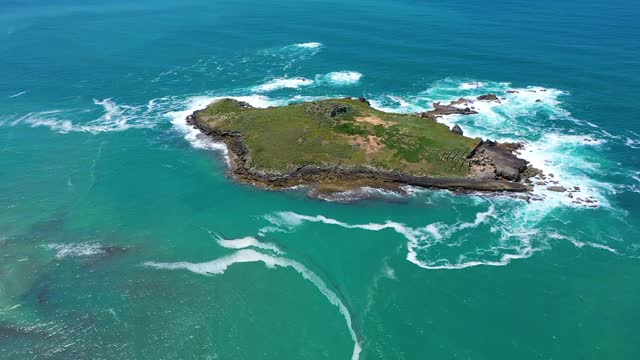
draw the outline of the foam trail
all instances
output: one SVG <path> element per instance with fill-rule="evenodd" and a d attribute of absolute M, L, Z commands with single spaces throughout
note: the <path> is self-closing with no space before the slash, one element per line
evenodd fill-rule
<path fill-rule="evenodd" d="M 347 308 L 335 292 L 332 291 L 320 277 L 308 269 L 302 264 L 296 261 L 281 257 L 268 255 L 251 249 L 242 249 L 229 255 L 207 262 L 202 263 L 180 262 L 169 263 L 151 262 L 145 262 L 144 265 L 159 269 L 167 269 L 172 270 L 181 269 L 185 269 L 198 274 L 207 275 L 217 275 L 222 274 L 231 266 L 235 264 L 242 263 L 262 262 L 269 268 L 281 267 L 285 268 L 289 267 L 294 269 L 305 279 L 313 283 L 316 287 L 327 299 L 332 305 L 336 306 L 345 320 L 347 326 L 352 339 L 354 342 L 354 346 L 351 359 L 358 360 L 362 349 L 352 325 L 352 317 Z"/>
<path fill-rule="evenodd" d="M 28 89 L 27 91 L 23 91 L 12 95 L 8 96 L 8 98 L 15 98 L 23 95 L 29 92 Z"/>
<path fill-rule="evenodd" d="M 633 149 L 640 149 L 640 140 L 638 139 L 633 139 L 629 137 L 626 137 L 625 141 L 625 145 Z"/>
<path fill-rule="evenodd" d="M 583 242 L 571 237 L 564 236 L 556 233 L 548 235 L 551 239 L 562 239 L 570 241 L 573 245 L 579 248 L 585 247 L 585 246 L 594 248 L 608 251 L 614 254 L 621 254 L 617 250 L 608 246 L 601 244 L 590 242 Z"/>
<path fill-rule="evenodd" d="M 101 106 L 104 114 L 93 120 L 82 123 L 75 123 L 68 119 L 83 116 L 86 110 L 80 112 L 72 110 L 65 111 L 59 110 L 53 110 L 38 112 L 31 112 L 9 123 L 9 126 L 15 126 L 21 124 L 29 125 L 34 128 L 37 127 L 46 127 L 59 133 L 84 132 L 95 134 L 104 132 L 121 131 L 134 128 L 150 128 L 156 125 L 152 119 L 155 117 L 152 111 L 155 104 L 154 100 L 166 100 L 166 98 L 152 100 L 149 104 L 140 106 L 120 105 L 116 103 L 111 99 L 97 100 L 93 100 L 94 105 Z"/>
<path fill-rule="evenodd" d="M 253 237 L 247 237 L 236 239 L 224 239 L 218 236 L 217 243 L 221 246 L 230 249 L 242 249 L 252 247 L 271 251 L 277 254 L 283 254 L 283 252 L 275 245 L 268 243 L 264 243 L 259 241 Z"/>
<path fill-rule="evenodd" d="M 414 228 L 398 222 L 388 221 L 383 223 L 351 224 L 320 215 L 314 216 L 303 215 L 287 211 L 266 215 L 265 219 L 272 224 L 259 230 L 259 234 L 263 235 L 269 232 L 291 232 L 305 222 L 321 223 L 351 229 L 359 229 L 371 231 L 392 230 L 401 235 L 407 240 L 407 260 L 422 268 L 434 270 L 445 269 L 463 269 L 476 266 L 506 266 L 513 260 L 529 258 L 536 252 L 546 249 L 549 244 L 545 239 L 554 237 L 531 228 L 547 216 L 551 208 L 541 203 L 529 204 L 523 203 L 523 207 L 509 208 L 500 216 L 496 215 L 496 207 L 491 203 L 488 209 L 477 213 L 474 220 L 469 222 L 458 222 L 452 225 L 436 223 Z M 491 233 L 500 232 L 500 238 L 497 242 L 484 245 L 465 245 L 471 252 L 451 255 L 447 258 L 429 258 L 431 253 L 441 257 L 440 250 L 462 247 L 467 236 L 456 234 L 487 224 L 490 218 L 495 218 L 497 223 L 491 223 Z M 585 246 L 602 249 L 617 254 L 617 250 L 606 245 L 590 242 L 580 242 L 573 239 L 565 238 L 578 248 Z M 505 203 L 515 201 L 512 199 L 502 199 Z M 534 236 L 538 245 L 534 246 L 533 242 Z"/>
<path fill-rule="evenodd" d="M 482 265 L 503 266 L 508 264 L 512 260 L 518 258 L 526 258 L 532 254 L 528 251 L 524 253 L 516 255 L 507 254 L 499 261 L 470 261 L 452 264 L 448 261 L 425 262 L 418 259 L 416 248 L 420 247 L 422 242 L 428 241 L 430 239 L 440 240 L 451 235 L 455 232 L 461 230 L 476 227 L 485 221 L 495 211 L 492 205 L 486 212 L 481 212 L 476 215 L 476 220 L 472 223 L 461 223 L 445 231 L 444 236 L 441 232 L 442 224 L 430 224 L 422 228 L 415 229 L 398 222 L 390 221 L 380 224 L 376 223 L 362 224 L 350 224 L 326 217 L 321 215 L 315 216 L 302 215 L 291 212 L 282 212 L 276 213 L 276 217 L 270 216 L 264 217 L 269 221 L 276 225 L 283 226 L 291 230 L 304 222 L 318 222 L 331 225 L 335 225 L 350 229 L 360 229 L 372 231 L 379 231 L 387 229 L 392 229 L 397 233 L 403 235 L 408 241 L 407 247 L 408 251 L 407 260 L 425 269 L 461 269 L 474 266 Z M 263 233 L 269 229 L 262 228 Z"/>

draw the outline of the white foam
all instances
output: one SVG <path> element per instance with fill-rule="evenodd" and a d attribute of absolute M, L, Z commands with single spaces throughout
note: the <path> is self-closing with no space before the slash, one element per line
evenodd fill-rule
<path fill-rule="evenodd" d="M 379 198 L 401 198 L 403 195 L 399 192 L 390 190 L 368 187 L 362 187 L 354 189 L 339 192 L 327 193 L 328 194 L 322 193 L 314 194 L 314 197 L 331 202 L 352 202 L 364 199 Z"/>
<path fill-rule="evenodd" d="M 557 133 L 546 133 L 538 141 L 527 143 L 519 154 L 523 158 L 530 162 L 532 166 L 542 170 L 547 175 L 553 174 L 553 177 L 548 177 L 547 182 L 554 181 L 570 190 L 573 198 L 568 197 L 568 193 L 559 193 L 547 190 L 547 186 L 552 184 L 534 186 L 534 194 L 541 196 L 551 206 L 559 205 L 584 207 L 586 205 L 593 205 L 610 206 L 603 192 L 609 190 L 609 185 L 592 179 L 588 174 L 594 174 L 599 172 L 599 164 L 593 163 L 576 153 L 586 146 L 597 146 L 602 145 L 604 141 L 587 136 L 561 134 Z M 595 203 L 578 203 L 578 199 L 596 201 Z M 574 190 L 575 186 L 580 190 Z"/>
<path fill-rule="evenodd" d="M 418 227 L 410 227 L 405 224 L 390 220 L 381 223 L 351 224 L 321 215 L 309 216 L 286 211 L 269 214 L 264 217 L 271 225 L 261 229 L 262 234 L 273 232 L 293 232 L 305 222 L 326 224 L 345 228 L 372 231 L 392 230 L 407 240 L 407 260 L 421 268 L 434 270 L 445 269 L 463 269 L 476 266 L 506 266 L 513 260 L 529 258 L 536 252 L 548 249 L 549 245 L 546 239 L 552 239 L 555 235 L 539 231 L 536 227 L 555 208 L 542 202 L 528 203 L 508 197 L 496 197 L 492 200 L 482 197 L 468 197 L 479 205 L 488 203 L 489 207 L 484 211 L 477 212 L 473 221 L 461 221 L 451 224 L 437 222 Z M 581 242 L 566 238 L 577 247 L 587 246 L 605 250 L 618 254 L 617 250 L 609 246 L 592 242 Z M 499 234 L 499 239 L 483 241 L 475 238 L 475 229 L 480 227 L 494 234 Z M 450 251 L 459 248 L 459 253 Z"/>
<path fill-rule="evenodd" d="M 458 88 L 461 90 L 477 89 L 480 88 L 485 87 L 487 84 L 484 82 L 465 82 L 461 84 L 460 84 Z"/>
<path fill-rule="evenodd" d="M 399 103 L 400 107 L 405 108 L 410 107 L 411 105 L 409 102 L 401 97 L 392 95 L 387 95 L 388 98 L 395 102 Z"/>
<path fill-rule="evenodd" d="M 46 127 L 59 133 L 82 132 L 86 132 L 95 134 L 104 132 L 121 131 L 134 128 L 150 128 L 155 126 L 155 122 L 151 121 L 149 117 L 151 110 L 148 106 L 150 104 L 139 106 L 119 105 L 111 99 L 98 100 L 94 99 L 94 104 L 103 108 L 103 114 L 94 120 L 82 123 L 75 123 L 68 118 L 77 116 L 81 113 L 58 110 L 53 110 L 38 112 L 31 112 L 11 122 L 11 126 L 22 124 L 30 125 L 32 127 Z"/>
<path fill-rule="evenodd" d="M 466 260 L 460 257 L 457 262 L 453 262 L 448 259 L 441 259 L 431 260 L 419 258 L 418 249 L 424 249 L 451 237 L 455 232 L 476 227 L 485 222 L 495 211 L 495 207 L 491 206 L 487 211 L 476 214 L 476 219 L 470 223 L 462 222 L 449 226 L 441 223 L 431 224 L 421 228 L 412 228 L 398 222 L 388 221 L 384 223 L 350 224 L 320 215 L 314 216 L 303 215 L 291 212 L 281 212 L 265 216 L 265 219 L 272 223 L 275 228 L 284 227 L 289 231 L 305 222 L 315 222 L 343 227 L 350 229 L 361 229 L 371 231 L 379 231 L 387 229 L 393 230 L 407 239 L 407 260 L 423 268 L 435 270 L 442 269 L 462 269 L 479 265 L 502 266 L 506 265 L 512 260 L 530 257 L 533 252 L 530 246 L 522 246 L 512 249 L 514 253 L 504 254 L 498 261 L 484 260 Z"/>
<path fill-rule="evenodd" d="M 184 134 L 184 138 L 195 148 L 218 151 L 222 153 L 228 165 L 229 163 L 228 150 L 224 144 L 220 142 L 216 142 L 186 122 L 187 117 L 197 110 L 203 109 L 214 101 L 226 98 L 230 98 L 248 103 L 252 106 L 258 108 L 264 108 L 272 106 L 282 105 L 283 101 L 273 100 L 263 95 L 251 95 L 249 96 L 230 96 L 212 97 L 200 96 L 192 97 L 184 101 L 182 105 L 182 110 L 168 112 L 164 115 L 169 118 L 175 129 Z"/>
<path fill-rule="evenodd" d="M 345 86 L 352 85 L 358 83 L 361 79 L 363 75 L 361 73 L 354 71 L 335 71 L 337 72 L 332 72 L 322 75 L 317 75 L 316 78 L 321 82 L 327 83 L 331 85 L 338 86 Z"/>
<path fill-rule="evenodd" d="M 323 44 L 319 42 L 308 42 L 304 43 L 301 43 L 295 44 L 296 47 L 308 49 L 315 49 L 319 48 L 323 46 Z"/>
<path fill-rule="evenodd" d="M 626 137 L 625 140 L 625 145 L 631 148 L 636 149 L 640 149 L 640 141 L 639 139 L 635 139 L 628 137 Z"/>
<path fill-rule="evenodd" d="M 346 223 L 320 215 L 316 216 L 310 216 L 302 215 L 291 212 L 282 212 L 276 213 L 276 216 L 269 216 L 265 218 L 275 225 L 290 228 L 298 226 L 304 221 L 313 222 L 318 222 L 342 227 L 352 229 L 360 229 L 372 231 L 379 231 L 387 229 L 392 229 L 397 233 L 403 235 L 408 241 L 407 247 L 408 249 L 407 260 L 425 269 L 461 269 L 472 266 L 485 265 L 492 265 L 496 266 L 508 264 L 512 260 L 511 255 L 505 257 L 498 262 L 492 261 L 470 261 L 458 263 L 452 263 L 448 260 L 443 259 L 439 259 L 435 261 L 426 261 L 419 258 L 416 250 L 431 240 L 440 241 L 445 237 L 451 236 L 455 232 L 464 229 L 475 227 L 486 220 L 488 216 L 493 213 L 494 210 L 492 206 L 488 211 L 477 214 L 476 219 L 473 223 L 463 223 L 457 224 L 451 227 L 446 227 L 442 224 L 430 224 L 422 228 L 412 228 L 398 222 L 390 221 L 380 224 L 375 223 L 363 224 L 350 224 Z M 528 255 L 526 254 L 519 254 L 522 256 Z M 445 234 L 440 233 L 444 230 Z"/>
<path fill-rule="evenodd" d="M 99 255 L 104 254 L 105 252 L 101 245 L 97 243 L 82 243 L 60 244 L 55 243 L 45 245 L 45 248 L 57 251 L 56 258 L 61 259 L 67 257 L 85 257 Z"/>
<path fill-rule="evenodd" d="M 186 109 L 178 111 L 172 111 L 165 114 L 169 118 L 175 129 L 184 135 L 184 139 L 195 148 L 200 149 L 220 151 L 228 165 L 230 162 L 228 154 L 228 150 L 225 144 L 220 142 L 216 142 L 186 122 L 186 117 L 190 115 L 195 111 L 204 108 L 216 99 L 207 97 L 193 97 L 188 100 L 185 106 Z"/>
<path fill-rule="evenodd" d="M 296 261 L 281 257 L 269 255 L 250 249 L 243 249 L 229 255 L 207 262 L 202 263 L 180 262 L 169 263 L 149 262 L 143 264 L 147 266 L 159 269 L 167 269 L 171 270 L 180 269 L 185 269 L 198 274 L 207 275 L 216 275 L 223 274 L 231 265 L 242 263 L 262 262 L 269 268 L 281 267 L 286 268 L 290 267 L 297 271 L 303 278 L 313 283 L 332 305 L 336 306 L 345 320 L 347 326 L 352 339 L 354 342 L 354 346 L 351 359 L 358 360 L 362 349 L 360 343 L 352 325 L 353 321 L 350 312 L 335 292 L 331 290 L 321 278 L 302 264 Z"/>
<path fill-rule="evenodd" d="M 571 193 L 560 193 L 547 190 L 547 186 L 555 185 L 554 183 L 533 186 L 536 197 L 543 198 L 549 207 L 567 206 L 582 207 L 610 206 L 605 195 L 612 190 L 613 185 L 593 180 L 593 176 L 602 174 L 601 165 L 582 155 L 586 149 L 602 145 L 607 142 L 592 129 L 606 135 L 604 131 L 587 122 L 573 118 L 570 113 L 562 108 L 559 98 L 568 94 L 560 90 L 535 86 L 519 88 L 512 88 L 509 83 L 461 82 L 449 78 L 436 83 L 432 88 L 416 96 L 388 97 L 393 101 L 388 102 L 384 96 L 370 101 L 372 106 L 383 111 L 402 113 L 419 112 L 431 108 L 432 103 L 438 101 L 445 104 L 461 97 L 460 91 L 464 90 L 469 103 L 456 105 L 461 108 L 468 106 L 479 113 L 475 115 L 458 115 L 442 116 L 439 121 L 450 127 L 460 125 L 466 136 L 486 138 L 503 142 L 525 142 L 525 148 L 519 155 L 547 174 L 554 173 L 554 178 L 548 180 L 571 189 Z M 488 93 L 496 94 L 500 101 L 477 101 L 475 97 Z M 536 113 L 544 113 L 551 125 L 542 126 L 536 122 Z M 570 130 L 564 130 L 554 124 L 562 125 L 562 121 L 570 121 Z M 636 146 L 630 140 L 626 146 Z M 584 132 L 581 136 L 576 129 Z M 577 186 L 580 190 L 574 191 Z"/>
<path fill-rule="evenodd" d="M 615 249 L 606 245 L 592 242 L 583 242 L 571 237 L 564 236 L 556 233 L 553 233 L 548 236 L 553 239 L 558 239 L 567 240 L 571 242 L 575 246 L 579 248 L 585 247 L 585 246 L 594 248 L 608 251 L 615 254 L 619 254 L 619 252 Z"/>
<path fill-rule="evenodd" d="M 302 77 L 297 77 L 295 78 L 279 78 L 273 79 L 262 84 L 254 87 L 252 91 L 261 92 L 268 92 L 283 89 L 297 89 L 301 87 L 306 86 L 312 85 L 315 81 Z"/>

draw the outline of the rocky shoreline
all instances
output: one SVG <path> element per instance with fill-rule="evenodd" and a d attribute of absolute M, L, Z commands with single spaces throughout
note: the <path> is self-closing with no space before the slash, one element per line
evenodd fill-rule
<path fill-rule="evenodd" d="M 309 185 L 317 192 L 343 191 L 356 188 L 367 187 L 396 190 L 403 185 L 458 191 L 507 192 L 521 193 L 532 191 L 530 178 L 540 175 L 540 171 L 529 166 L 526 161 L 517 157 L 515 153 L 521 148 L 522 144 L 505 143 L 501 144 L 491 141 L 481 141 L 468 157 L 470 172 L 469 177 L 447 178 L 409 175 L 401 172 L 384 170 L 368 167 L 350 167 L 330 166 L 322 167 L 305 165 L 285 173 L 271 173 L 251 167 L 251 157 L 240 133 L 219 130 L 211 127 L 207 123 L 198 121 L 199 109 L 187 117 L 186 122 L 213 140 L 224 143 L 229 150 L 230 174 L 237 181 L 269 189 L 283 189 L 303 185 Z M 434 110 L 424 117 L 434 120 L 436 116 L 453 113 L 455 106 L 434 104 Z M 465 113 L 470 113 L 470 109 L 460 109 Z"/>

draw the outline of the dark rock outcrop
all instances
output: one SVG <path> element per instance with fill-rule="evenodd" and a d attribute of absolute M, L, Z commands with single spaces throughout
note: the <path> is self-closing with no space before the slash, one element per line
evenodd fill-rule
<path fill-rule="evenodd" d="M 500 101 L 496 94 L 486 94 L 484 95 L 479 96 L 475 99 L 482 101 Z"/>
<path fill-rule="evenodd" d="M 363 97 L 359 97 L 358 100 L 360 102 L 364 103 L 368 105 L 370 105 L 370 102 Z"/>
<path fill-rule="evenodd" d="M 519 158 L 513 153 L 514 145 L 510 143 L 501 144 L 491 141 L 482 141 L 471 154 L 470 159 L 470 173 L 472 177 L 488 179 L 502 179 L 510 181 L 521 181 L 523 177 L 522 175 L 527 169 L 527 162 Z"/>
<path fill-rule="evenodd" d="M 461 135 L 463 135 L 463 132 L 459 125 L 455 124 L 452 128 L 451 131 L 456 134 Z"/>
<path fill-rule="evenodd" d="M 330 104 L 322 103 L 318 103 L 314 102 L 309 105 L 306 110 L 307 112 L 320 114 L 324 116 L 332 117 L 336 117 L 340 114 L 346 113 L 349 109 L 346 105 L 338 103 L 328 103 Z"/>
<path fill-rule="evenodd" d="M 546 188 L 547 190 L 557 192 L 565 192 L 568 190 L 565 187 L 561 186 L 550 186 Z"/>
<path fill-rule="evenodd" d="M 462 98 L 457 99 L 459 100 L 451 101 L 449 105 L 459 105 L 466 104 L 464 105 L 471 104 L 475 101 L 474 100 Z"/>
<path fill-rule="evenodd" d="M 459 101 L 465 99 L 461 99 L 457 101 L 453 101 L 448 105 L 443 105 L 438 102 L 433 103 L 432 105 L 434 109 L 429 111 L 424 112 L 420 114 L 421 117 L 430 119 L 435 121 L 438 116 L 447 115 L 459 114 L 460 115 L 470 115 L 477 114 L 477 112 L 469 108 L 470 107 L 460 108 L 452 105 L 459 104 Z"/>

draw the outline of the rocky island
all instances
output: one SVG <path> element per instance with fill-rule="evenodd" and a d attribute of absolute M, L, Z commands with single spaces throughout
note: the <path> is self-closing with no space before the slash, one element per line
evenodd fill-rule
<path fill-rule="evenodd" d="M 219 100 L 187 117 L 187 122 L 214 140 L 224 142 L 228 148 L 232 175 L 236 180 L 265 188 L 278 189 L 302 185 L 309 185 L 316 191 L 340 191 L 367 186 L 375 188 L 394 189 L 402 185 L 458 190 L 525 192 L 530 190 L 527 179 L 539 173 L 514 154 L 520 144 L 501 144 L 476 138 L 465 137 L 458 125 L 451 129 L 435 120 L 437 116 L 455 113 L 472 114 L 472 109 L 455 107 L 455 102 L 449 105 L 434 104 L 434 110 L 421 114 L 394 114 L 375 110 L 365 98 L 343 98 L 292 104 L 279 107 L 255 108 L 246 103 L 232 99 Z"/>

